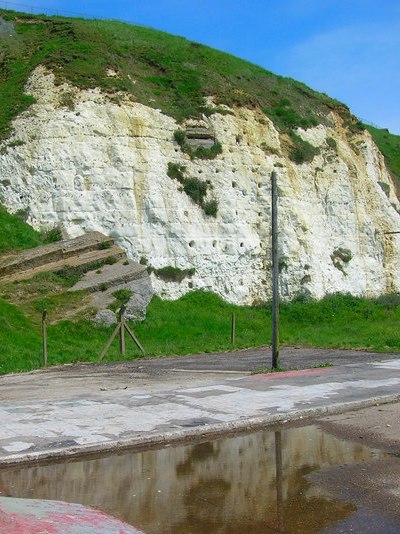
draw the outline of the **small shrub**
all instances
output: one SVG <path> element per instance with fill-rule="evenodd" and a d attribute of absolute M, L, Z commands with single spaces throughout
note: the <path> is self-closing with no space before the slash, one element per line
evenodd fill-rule
<path fill-rule="evenodd" d="M 59 103 L 61 107 L 65 107 L 71 111 L 75 110 L 75 102 L 74 93 L 71 91 L 66 91 L 60 96 Z"/>
<path fill-rule="evenodd" d="M 347 272 L 345 271 L 344 264 L 345 264 L 349 263 L 352 258 L 352 253 L 349 249 L 345 249 L 340 247 L 339 248 L 334 250 L 331 256 L 331 259 L 334 266 L 339 270 L 346 276 L 347 276 Z"/>
<path fill-rule="evenodd" d="M 167 174 L 170 178 L 177 179 L 180 183 L 184 183 L 185 179 L 185 178 L 184 174 L 186 170 L 186 166 L 180 164 L 169 162 L 168 163 Z"/>
<path fill-rule="evenodd" d="M 185 166 L 180 164 L 168 162 L 167 175 L 172 178 L 178 180 L 182 187 L 178 189 L 184 192 L 198 205 L 203 209 L 206 215 L 216 216 L 218 206 L 218 202 L 215 200 L 211 200 L 205 203 L 205 198 L 209 189 L 213 187 L 209 180 L 205 181 L 199 179 L 195 177 L 186 177 L 184 174 L 186 170 Z"/>
<path fill-rule="evenodd" d="M 183 270 L 179 268 L 171 266 L 167 266 L 159 269 L 153 269 L 154 274 L 158 277 L 167 282 L 172 281 L 177 282 L 181 282 L 184 278 L 193 276 L 195 273 L 195 269 L 193 268 Z"/>
<path fill-rule="evenodd" d="M 185 132 L 182 130 L 176 130 L 174 133 L 174 139 L 181 148 L 185 145 L 187 140 Z"/>
<path fill-rule="evenodd" d="M 41 240 L 44 244 L 48 244 L 60 241 L 62 238 L 62 234 L 61 229 L 57 226 L 47 231 L 41 233 Z"/>
<path fill-rule="evenodd" d="M 97 245 L 97 249 L 99 250 L 103 250 L 110 249 L 113 245 L 112 241 L 102 241 Z"/>
<path fill-rule="evenodd" d="M 308 142 L 303 140 L 302 138 L 293 132 L 290 132 L 291 146 L 289 150 L 289 158 L 296 163 L 299 164 L 312 161 L 315 156 L 320 153 L 320 149 L 317 147 L 315 147 Z"/>
<path fill-rule="evenodd" d="M 216 217 L 218 209 L 218 201 L 214 199 L 203 203 L 203 209 L 206 215 Z"/>
<path fill-rule="evenodd" d="M 110 309 L 115 312 L 123 305 L 125 305 L 129 300 L 133 294 L 131 290 L 123 288 L 113 291 L 112 296 L 113 296 L 115 300 L 108 306 L 108 309 Z"/>
<path fill-rule="evenodd" d="M 188 196 L 192 198 L 193 201 L 201 206 L 203 205 L 203 200 L 207 193 L 207 183 L 195 177 L 191 177 L 186 179 L 183 186 L 184 191 Z"/>
<path fill-rule="evenodd" d="M 378 181 L 378 184 L 381 188 L 385 194 L 389 199 L 390 196 L 390 188 L 389 184 L 388 184 L 384 182 Z"/>
<path fill-rule="evenodd" d="M 279 155 L 279 150 L 273 147 L 269 146 L 266 142 L 262 142 L 260 145 L 260 148 L 267 154 L 275 155 Z"/>
<path fill-rule="evenodd" d="M 337 149 L 337 143 L 335 139 L 331 137 L 327 137 L 326 140 L 327 145 L 332 149 L 336 151 Z"/>
<path fill-rule="evenodd" d="M 11 148 L 14 147 L 21 146 L 25 144 L 25 141 L 19 140 L 18 139 L 8 143 L 8 145 L 7 146 Z"/>
<path fill-rule="evenodd" d="M 191 151 L 189 155 L 193 158 L 206 159 L 213 159 L 218 155 L 222 153 L 222 146 L 219 142 L 215 142 L 214 145 L 209 148 L 201 147 L 197 148 L 195 151 Z"/>
<path fill-rule="evenodd" d="M 348 263 L 352 258 L 352 252 L 348 249 L 344 249 L 346 248 L 339 247 L 339 248 L 334 250 L 332 257 L 333 257 L 337 258 L 346 263 Z"/>
<path fill-rule="evenodd" d="M 112 293 L 112 296 L 124 304 L 127 303 L 130 298 L 133 294 L 133 293 L 130 289 L 121 288 Z"/>
<path fill-rule="evenodd" d="M 25 207 L 18 210 L 14 213 L 14 216 L 24 222 L 26 222 L 29 216 L 30 212 L 29 207 Z"/>

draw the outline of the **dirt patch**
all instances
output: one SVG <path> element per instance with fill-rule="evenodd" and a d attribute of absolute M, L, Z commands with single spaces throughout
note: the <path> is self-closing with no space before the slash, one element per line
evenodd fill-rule
<path fill-rule="evenodd" d="M 382 449 L 396 454 L 400 454 L 400 403 L 394 403 L 392 404 L 377 405 L 372 407 L 337 415 L 332 415 L 316 421 L 317 425 L 324 430 L 340 438 L 355 441 L 373 447 Z"/>

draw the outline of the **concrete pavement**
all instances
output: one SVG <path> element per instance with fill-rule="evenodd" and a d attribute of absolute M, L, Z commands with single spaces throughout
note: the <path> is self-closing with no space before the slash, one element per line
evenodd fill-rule
<path fill-rule="evenodd" d="M 233 431 L 256 429 L 273 423 L 323 415 L 400 399 L 400 359 L 391 355 L 391 360 L 268 374 L 251 375 L 247 372 L 225 369 L 186 369 L 184 364 L 180 367 L 178 359 L 167 365 L 165 360 L 144 360 L 114 364 L 68 366 L 25 374 L 0 376 L 0 465 L 42 459 L 76 455 L 100 451 L 114 451 L 126 447 L 144 447 L 202 436 L 210 436 Z"/>

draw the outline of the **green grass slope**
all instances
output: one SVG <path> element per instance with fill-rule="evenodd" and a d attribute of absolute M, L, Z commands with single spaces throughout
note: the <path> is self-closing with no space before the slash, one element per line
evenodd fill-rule
<path fill-rule="evenodd" d="M 158 356 L 217 351 L 266 345 L 271 342 L 271 306 L 256 307 L 236 306 L 225 303 L 215 295 L 203 292 L 192 292 L 174 302 L 162 301 L 156 296 L 149 305 L 147 320 L 132 327 L 148 355 Z M 372 300 L 343 295 L 333 295 L 316 302 L 295 301 L 281 306 L 281 339 L 283 344 L 335 348 L 359 348 L 388 352 L 400 352 L 400 301 L 398 297 Z M 0 373 L 28 371 L 42 366 L 42 345 L 40 329 L 40 311 L 28 318 L 23 312 L 23 306 L 18 307 L 0 298 Z M 75 322 L 63 321 L 48 326 L 48 365 L 97 361 L 113 329 L 97 327 L 90 321 L 81 319 Z M 126 360 L 142 356 L 136 346 L 127 338 Z M 115 340 L 105 359 L 115 361 L 125 358 L 118 353 L 118 340 Z M 230 329 L 232 312 L 236 314 L 236 343 L 233 348 L 230 342 Z M 47 318 L 52 319 L 51 307 Z"/>
<path fill-rule="evenodd" d="M 2 17 L 14 23 L 16 34 L 12 36 L 0 36 L 0 89 L 2 96 L 0 103 L 0 133 L 4 136 L 9 133 L 10 121 L 16 114 L 30 105 L 33 98 L 23 94 L 23 87 L 31 71 L 39 64 L 46 65 L 54 71 L 58 81 L 68 80 L 73 85 L 84 88 L 98 87 L 107 92 L 125 91 L 131 94 L 133 99 L 156 108 L 178 119 L 210 112 L 205 106 L 204 97 L 210 95 L 222 104 L 251 106 L 261 108 L 283 129 L 301 125 L 305 127 L 325 121 L 329 110 L 336 109 L 352 123 L 359 124 L 344 105 L 294 80 L 277 76 L 258 66 L 192 41 L 148 28 L 136 26 L 117 21 L 37 16 L 1 10 Z M 107 76 L 108 69 L 113 69 L 119 76 Z"/>
<path fill-rule="evenodd" d="M 0 235 L 0 254 L 8 251 L 35 247 L 42 244 L 40 233 L 36 231 L 24 221 L 14 215 L 8 213 L 4 207 L 0 205 L 0 226 L 1 230 Z"/>
<path fill-rule="evenodd" d="M 368 124 L 366 127 L 371 134 L 377 146 L 384 156 L 386 164 L 394 179 L 397 187 L 398 195 L 400 191 L 400 136 L 391 133 L 386 129 L 379 129 Z"/>
<path fill-rule="evenodd" d="M 61 236 L 59 229 L 55 228 L 49 231 L 38 232 L 23 220 L 23 214 L 19 215 L 11 214 L 0 204 L 0 254 L 11 251 L 32 248 L 45 244 L 60 240 Z"/>

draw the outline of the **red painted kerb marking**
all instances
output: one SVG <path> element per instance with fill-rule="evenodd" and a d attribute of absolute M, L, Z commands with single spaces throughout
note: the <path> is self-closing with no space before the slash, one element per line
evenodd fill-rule
<path fill-rule="evenodd" d="M 328 368 L 324 369 L 310 369 L 290 371 L 270 373 L 261 374 L 253 375 L 252 378 L 257 379 L 275 379 L 288 378 L 292 377 L 294 378 L 304 376 L 311 376 L 316 375 L 327 374 L 335 372 L 335 368 Z"/>

